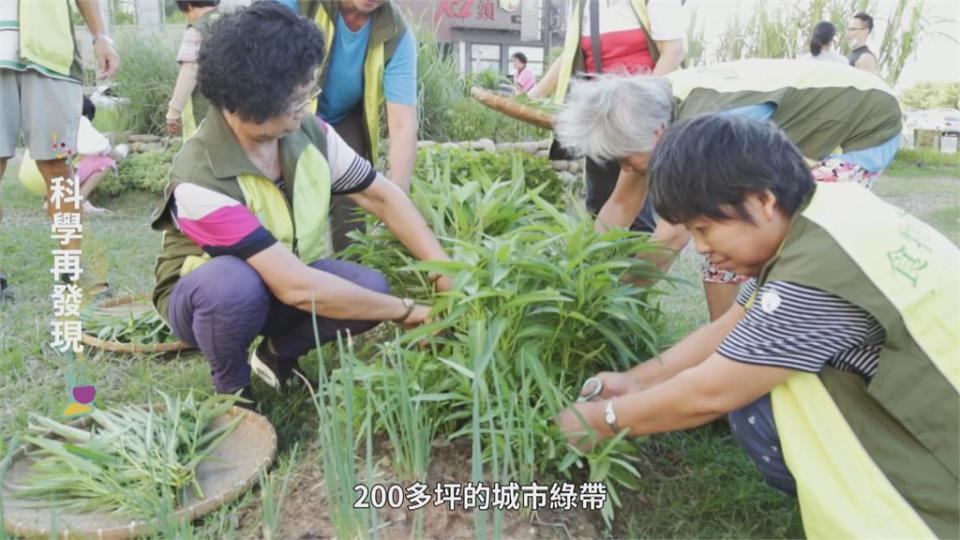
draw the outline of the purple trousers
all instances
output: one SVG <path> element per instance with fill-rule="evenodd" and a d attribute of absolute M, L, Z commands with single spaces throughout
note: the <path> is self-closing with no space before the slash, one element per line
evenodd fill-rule
<path fill-rule="evenodd" d="M 268 337 L 281 362 L 295 364 L 298 359 L 316 346 L 311 314 L 282 303 L 270 292 L 257 272 L 242 259 L 231 256 L 217 256 L 178 281 L 171 293 L 168 306 L 168 320 L 175 335 L 180 339 L 199 348 L 210 364 L 215 389 L 221 393 L 233 393 L 250 384 L 251 371 L 248 361 L 250 345 L 258 335 Z M 309 266 L 339 276 L 365 288 L 384 293 L 389 292 L 387 280 L 380 272 L 354 263 L 335 260 L 319 260 Z M 339 320 L 316 316 L 320 343 L 336 340 L 338 332 L 347 331 L 356 335 L 374 328 L 380 321 Z"/>

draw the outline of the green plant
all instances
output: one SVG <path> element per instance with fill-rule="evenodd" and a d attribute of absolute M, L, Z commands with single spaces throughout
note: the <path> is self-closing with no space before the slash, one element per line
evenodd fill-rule
<path fill-rule="evenodd" d="M 157 195 L 161 195 L 166 187 L 175 150 L 171 148 L 167 150 L 140 154 L 132 154 L 120 162 L 118 168 L 118 173 L 109 175 L 98 185 L 94 195 L 99 198 L 107 198 L 116 197 L 132 191 L 141 191 Z"/>
<path fill-rule="evenodd" d="M 338 339 L 339 348 L 347 354 L 340 354 L 342 369 L 329 376 L 320 343 L 315 317 L 313 321 L 315 339 L 317 343 L 316 354 L 318 362 L 318 387 L 316 393 L 311 392 L 318 419 L 318 443 L 321 450 L 321 465 L 324 477 L 324 485 L 331 517 L 338 538 L 362 538 L 370 528 L 371 512 L 361 512 L 353 505 L 357 499 L 354 487 L 358 484 L 356 456 L 357 446 L 356 429 L 357 419 L 363 416 L 364 408 L 359 400 L 354 384 L 354 367 L 351 338 L 347 336 L 347 344 Z"/>
<path fill-rule="evenodd" d="M 598 370 L 627 368 L 658 349 L 661 319 L 656 292 L 626 284 L 622 279 L 627 272 L 649 277 L 660 276 L 653 266 L 632 256 L 655 249 L 645 236 L 619 230 L 597 233 L 585 214 L 567 213 L 541 196 L 549 192 L 561 205 L 565 200 L 562 191 L 554 191 L 556 178 L 533 178 L 523 167 L 520 155 L 513 155 L 509 177 L 498 171 L 502 164 L 484 168 L 485 158 L 456 152 L 435 158 L 428 154 L 417 174 L 411 196 L 452 257 L 450 262 L 414 262 L 389 232 L 369 221 L 367 234 L 358 235 L 348 255 L 373 268 L 390 268 L 395 294 L 424 298 L 432 294 L 427 272 L 441 272 L 454 277 L 454 290 L 435 298 L 436 321 L 380 347 L 371 359 L 373 369 L 410 371 L 410 385 L 421 393 L 411 399 L 437 407 L 437 433 L 450 438 L 470 438 L 473 446 L 472 480 L 529 482 L 568 473 L 572 464 L 582 460 L 590 464 L 594 480 L 605 481 L 616 503 L 616 486 L 635 487 L 636 470 L 628 463 L 632 447 L 620 440 L 600 445 L 596 451 L 585 455 L 569 447 L 549 420 L 571 401 L 581 381 Z M 393 441 L 413 436 L 418 444 L 426 429 L 398 413 L 382 419 Z M 399 375 L 372 386 L 375 404 L 387 403 L 401 392 Z M 396 466 L 408 469 L 415 453 L 406 447 L 395 452 Z M 478 530 L 485 530 L 487 518 L 477 517 Z M 402 369 L 392 358 L 403 356 Z M 612 505 L 603 515 L 612 517 Z"/>
<path fill-rule="evenodd" d="M 420 138 L 430 140 L 450 140 L 447 129 L 456 122 L 452 113 L 454 104 L 465 99 L 465 88 L 456 64 L 452 56 L 444 52 L 434 32 L 418 32 L 418 75 L 417 79 L 418 89 L 418 129 Z"/>
<path fill-rule="evenodd" d="M 295 445 L 273 474 L 267 474 L 266 470 L 262 471 L 260 476 L 262 529 L 264 540 L 274 540 L 279 538 L 280 523 L 279 519 L 287 493 L 289 481 L 291 477 L 291 471 L 299 456 L 299 446 Z M 278 491 L 277 487 L 278 477 L 282 477 Z"/>
<path fill-rule="evenodd" d="M 243 418 L 240 414 L 217 428 L 210 428 L 211 422 L 233 407 L 238 398 L 230 395 L 215 395 L 196 402 L 191 391 L 184 399 L 172 398 L 162 393 L 163 407 L 126 406 L 113 411 L 96 410 L 90 415 L 94 426 L 89 430 L 68 426 L 38 415 L 32 417 L 34 435 L 23 437 L 23 441 L 31 446 L 35 462 L 24 486 L 16 491 L 17 497 L 35 499 L 38 503 L 76 512 L 113 511 L 135 518 L 151 518 L 163 510 L 176 508 L 183 500 L 185 490 L 189 488 L 199 500 L 204 497 L 196 475 L 197 468 Z"/>
<path fill-rule="evenodd" d="M 115 315 L 98 310 L 95 305 L 81 310 L 81 320 L 86 334 L 92 335 L 101 340 L 114 342 L 147 345 L 176 342 L 178 340 L 169 327 L 156 310 L 151 309 L 137 314 L 130 312 L 126 318 L 120 318 Z"/>
<path fill-rule="evenodd" d="M 139 29 L 135 32 L 121 33 L 117 39 L 117 47 L 123 63 L 115 78 L 116 90 L 118 94 L 129 101 L 118 106 L 117 120 L 122 129 L 139 133 L 147 133 L 161 135 L 165 132 L 165 115 L 168 103 L 174 87 L 178 72 L 178 64 L 176 60 L 176 43 L 161 33 L 149 33 Z"/>

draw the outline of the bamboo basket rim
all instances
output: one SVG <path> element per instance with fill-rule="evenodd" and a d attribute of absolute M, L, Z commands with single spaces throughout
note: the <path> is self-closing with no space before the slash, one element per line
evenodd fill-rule
<path fill-rule="evenodd" d="M 143 354 L 147 353 L 164 354 L 193 349 L 191 345 L 181 340 L 170 343 L 161 343 L 149 345 L 102 340 L 90 334 L 83 332 L 80 339 L 83 344 L 106 351 L 129 354 Z M 116 308 L 144 301 L 147 297 L 144 295 L 131 294 L 109 299 L 95 305 L 94 307 L 100 309 Z M 148 309 L 154 309 L 151 304 Z"/>
<path fill-rule="evenodd" d="M 474 86 L 469 92 L 472 97 L 485 106 L 500 113 L 520 121 L 546 129 L 552 129 L 555 118 L 552 114 L 532 106 L 517 102 L 513 97 Z"/>
<path fill-rule="evenodd" d="M 213 420 L 211 424 L 226 422 L 240 414 L 245 415 L 230 435 L 216 448 L 211 456 L 219 460 L 229 460 L 230 455 L 259 446 L 264 446 L 262 442 L 266 438 L 266 445 L 255 457 L 252 469 L 248 473 L 236 472 L 243 478 L 231 483 L 227 489 L 219 493 L 206 495 L 203 499 L 177 509 L 173 514 L 177 522 L 192 521 L 208 514 L 232 501 L 251 488 L 259 479 L 260 474 L 271 466 L 276 456 L 278 443 L 276 431 L 267 418 L 260 414 L 235 405 L 226 413 Z M 55 538 L 66 540 L 73 538 L 95 538 L 99 540 L 122 540 L 139 537 L 154 532 L 152 524 L 143 520 L 133 520 L 122 526 L 99 527 L 91 525 L 84 525 L 78 528 L 61 530 L 38 526 L 22 521 L 12 521 L 10 509 L 5 507 L 3 526 L 8 534 L 26 538 L 51 538 L 55 534 Z M 9 469 L 18 462 L 28 458 L 29 444 L 21 444 L 9 456 Z M 54 507 L 25 508 L 12 508 L 16 513 L 27 513 L 36 516 L 46 516 L 59 511 Z M 71 427 L 88 427 L 92 420 L 87 417 L 68 423 Z M 74 518 L 88 519 L 92 514 L 73 514 Z M 0 494 L 8 493 L 5 483 L 0 483 Z M 198 481 L 203 482 L 200 478 L 200 469 L 206 461 L 198 465 Z M 154 409 L 163 409 L 163 405 L 155 405 Z M 262 441 L 258 445 L 251 442 L 257 440 Z M 61 517 L 71 515 L 60 512 Z"/>

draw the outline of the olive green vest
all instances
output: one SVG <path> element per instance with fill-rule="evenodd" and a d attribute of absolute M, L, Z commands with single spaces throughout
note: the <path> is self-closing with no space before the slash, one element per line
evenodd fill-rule
<path fill-rule="evenodd" d="M 188 138 L 194 134 L 198 126 L 205 116 L 209 106 L 209 102 L 202 93 L 198 82 L 195 86 L 190 98 L 185 105 L 182 115 L 182 134 L 184 138 Z M 216 8 L 207 12 L 195 23 L 188 24 L 188 27 L 193 27 L 199 30 L 204 41 L 208 37 L 214 25 L 222 15 Z"/>
<path fill-rule="evenodd" d="M 570 3 L 566 29 L 567 28 L 561 60 L 561 67 L 554 97 L 555 103 L 562 103 L 565 99 L 573 74 L 587 71 L 581 44 L 583 16 L 585 5 L 591 0 L 575 0 Z M 651 35 L 651 26 L 646 6 L 646 0 L 630 0 L 646 37 L 650 53 L 656 62 L 659 57 L 659 51 L 656 44 Z"/>
<path fill-rule="evenodd" d="M 363 68 L 364 85 L 363 102 L 363 121 L 369 161 L 376 163 L 379 151 L 380 129 L 380 114 L 385 102 L 383 86 L 385 68 L 392 58 L 400 41 L 407 31 L 407 24 L 393 0 L 388 0 L 372 14 L 370 23 L 372 27 L 365 62 Z M 319 28 L 324 31 L 326 57 L 320 69 L 320 87 L 324 88 L 336 32 L 336 22 L 340 12 L 340 1 L 322 0 L 300 4 L 300 13 L 314 20 Z"/>
<path fill-rule="evenodd" d="M 875 75 L 834 63 L 783 59 L 751 59 L 681 70 L 666 75 L 672 86 L 677 103 L 676 115 L 678 119 L 740 107 L 771 102 L 777 106 L 771 120 L 781 128 L 808 159 L 818 160 L 840 149 L 845 152 L 866 149 L 885 143 L 902 131 L 901 110 L 893 89 Z"/>
<path fill-rule="evenodd" d="M 317 119 L 308 118 L 301 122 L 301 130 L 285 135 L 279 140 L 284 186 L 283 192 L 273 180 L 265 177 L 247 158 L 219 110 L 210 107 L 205 120 L 193 137 L 186 141 L 174 160 L 163 203 L 154 216 L 153 229 L 163 232 L 162 248 L 155 267 L 156 285 L 153 296 L 154 303 L 161 315 L 166 318 L 166 305 L 171 290 L 179 279 L 208 261 L 210 257 L 193 241 L 178 230 L 170 215 L 174 189 L 181 183 L 190 183 L 216 192 L 245 204 L 275 238 L 294 252 L 302 262 L 311 263 L 326 256 L 328 249 L 327 217 L 330 205 L 331 185 L 330 168 L 326 158 L 327 141 L 324 129 Z"/>
<path fill-rule="evenodd" d="M 769 262 L 758 278 L 758 288 L 768 281 L 786 281 L 814 287 L 840 297 L 870 313 L 883 327 L 887 336 L 880 354 L 878 371 L 869 382 L 859 376 L 827 367 L 819 375 L 797 374 L 772 392 L 773 409 L 787 464 L 796 480 L 806 532 L 809 537 L 930 537 L 956 537 L 960 529 L 960 485 L 957 480 L 960 463 L 960 343 L 956 327 L 960 313 L 957 282 L 960 271 L 960 250 L 930 226 L 879 199 L 861 186 L 850 183 L 819 184 L 807 205 L 793 218 L 780 252 Z"/>

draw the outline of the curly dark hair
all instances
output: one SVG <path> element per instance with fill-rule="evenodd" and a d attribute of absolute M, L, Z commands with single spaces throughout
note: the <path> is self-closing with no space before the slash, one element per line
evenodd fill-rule
<path fill-rule="evenodd" d="M 198 81 L 201 91 L 212 105 L 237 115 L 243 120 L 260 123 L 284 113 L 296 86 L 311 82 L 324 56 L 324 36 L 314 23 L 293 13 L 290 9 L 276 1 L 262 1 L 223 17 L 216 23 L 210 35 L 205 38 L 200 51 Z"/>

